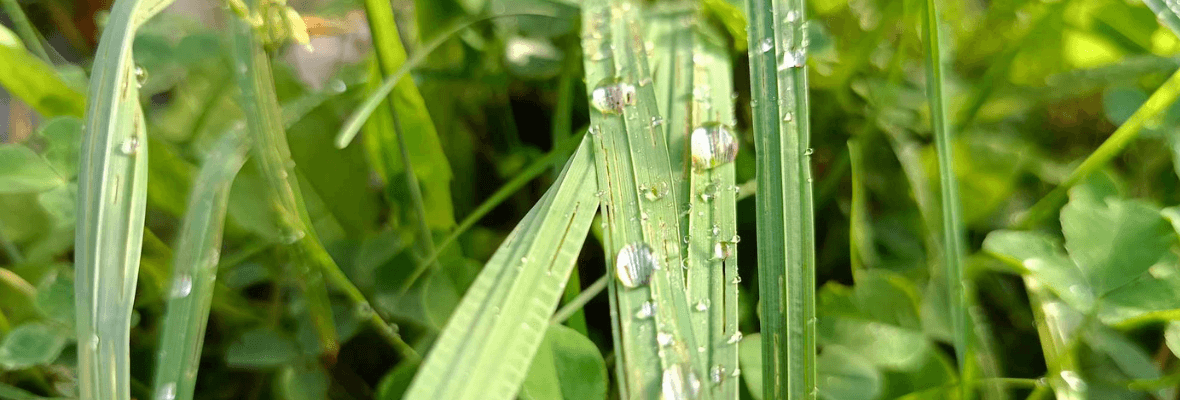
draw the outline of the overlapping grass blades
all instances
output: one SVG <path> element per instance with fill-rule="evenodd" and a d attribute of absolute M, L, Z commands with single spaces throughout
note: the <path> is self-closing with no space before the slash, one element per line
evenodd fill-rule
<path fill-rule="evenodd" d="M 733 163 L 725 163 L 713 168 L 694 169 L 689 158 L 692 153 L 690 135 L 695 133 L 698 137 L 714 127 L 732 128 L 735 122 L 732 98 L 732 66 L 724 39 L 713 27 L 700 21 L 695 8 L 675 8 L 653 12 L 649 17 L 647 36 L 655 43 L 652 64 L 654 85 L 672 156 L 681 166 L 676 182 L 681 194 L 677 201 L 689 204 L 687 220 L 681 220 L 683 236 L 688 240 L 686 247 L 686 284 L 689 301 L 693 307 L 692 319 L 695 337 L 706 350 L 701 356 L 705 358 L 711 384 L 707 386 L 714 399 L 737 399 L 739 391 L 737 346 L 732 343 L 741 337 L 738 328 L 738 289 L 737 248 L 734 169 Z"/>
<path fill-rule="evenodd" d="M 256 162 L 267 181 L 273 208 L 285 232 L 284 238 L 290 246 L 309 305 L 309 309 L 325 356 L 333 358 L 337 347 L 333 322 L 324 279 L 343 292 L 373 328 L 407 359 L 417 360 L 418 354 L 402 340 L 396 329 L 383 321 L 357 287 L 353 285 L 327 252 L 314 231 L 300 192 L 284 131 L 282 113 L 278 106 L 268 55 L 255 39 L 253 30 L 245 22 L 235 20 L 234 48 L 238 85 L 241 92 L 241 106 L 245 111 L 247 128 L 253 141 L 253 153 Z"/>
<path fill-rule="evenodd" d="M 90 81 L 80 162 L 75 249 L 76 322 L 78 342 L 78 383 L 80 399 L 125 400 L 130 398 L 129 336 L 131 315 L 140 261 L 146 202 L 147 168 L 147 133 L 138 97 L 137 69 L 132 60 L 132 43 L 138 26 L 171 2 L 167 0 L 119 0 L 114 4 L 98 46 Z"/>
<path fill-rule="evenodd" d="M 929 102 L 937 156 L 940 181 L 941 221 L 943 269 L 942 273 L 946 282 L 955 351 L 959 365 L 960 378 L 959 391 L 962 399 L 970 398 L 973 363 L 974 356 L 968 294 L 965 289 L 968 285 L 964 275 L 965 243 L 965 230 L 962 218 L 951 145 L 952 135 L 949 124 L 942 72 L 941 30 L 936 0 L 927 0 L 923 27 L 926 55 L 927 98 Z"/>
<path fill-rule="evenodd" d="M 808 100 L 806 64 L 808 39 L 805 27 L 805 3 L 801 0 L 747 0 L 747 14 L 750 22 L 748 40 L 751 73 L 752 119 L 757 162 L 758 259 L 763 359 L 763 397 L 767 399 L 815 399 L 816 378 L 814 272 L 815 260 L 814 221 L 810 164 Z"/>
<path fill-rule="evenodd" d="M 600 201 L 595 194 L 596 181 L 590 138 L 586 137 L 567 164 L 561 176 L 500 246 L 468 290 L 448 322 L 407 392 L 406 399 L 511 399 L 515 397 L 549 325 L 549 321 L 587 235 Z"/>
<path fill-rule="evenodd" d="M 609 286 L 619 391 L 622 399 L 654 399 L 662 395 L 673 398 L 697 391 L 707 368 L 698 348 L 692 327 L 691 312 L 685 292 L 680 229 L 680 189 L 677 185 L 649 71 L 637 6 L 625 1 L 590 0 L 582 4 L 584 65 L 591 106 L 591 127 L 602 208 L 608 273 L 615 277 Z M 712 398 L 707 390 L 702 397 Z"/>
<path fill-rule="evenodd" d="M 221 244 L 222 233 L 232 182 L 244 162 L 249 143 L 242 130 L 233 130 L 222 137 L 207 156 L 194 182 L 175 252 L 172 275 L 172 284 L 164 319 L 154 380 L 154 396 L 158 399 L 191 400 L 193 392 L 212 300 Z"/>

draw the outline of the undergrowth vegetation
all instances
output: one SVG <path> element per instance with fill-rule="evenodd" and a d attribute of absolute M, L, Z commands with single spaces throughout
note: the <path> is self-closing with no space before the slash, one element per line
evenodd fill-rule
<path fill-rule="evenodd" d="M 0 33 L 0 102 L 5 107 L 0 145 L 0 399 L 579 400 L 1178 399 L 1180 383 L 1180 85 L 1180 17 L 1172 0 L 847 0 L 213 0 L 3 0 Z"/>

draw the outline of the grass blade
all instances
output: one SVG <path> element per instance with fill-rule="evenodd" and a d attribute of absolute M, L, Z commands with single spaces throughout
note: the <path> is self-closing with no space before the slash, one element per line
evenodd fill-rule
<path fill-rule="evenodd" d="M 689 203 L 685 236 L 689 240 L 686 250 L 688 299 L 696 312 L 692 314 L 694 334 L 699 343 L 705 344 L 705 358 L 710 382 L 709 389 L 714 399 L 735 399 L 739 396 L 738 350 L 731 340 L 741 337 L 738 328 L 738 276 L 736 248 L 736 196 L 733 163 L 726 163 L 713 168 L 692 168 L 687 155 L 694 154 L 701 135 L 708 135 L 718 129 L 730 130 L 735 122 L 732 98 L 732 67 L 725 41 L 712 26 L 696 21 L 697 9 L 681 8 L 658 13 L 650 19 L 648 36 L 654 40 L 653 76 L 662 116 L 666 116 L 666 131 L 673 160 L 681 160 L 687 185 L 678 183 L 682 194 L 678 201 Z"/>
<path fill-rule="evenodd" d="M 962 399 L 970 398 L 972 374 L 971 360 L 974 356 L 968 294 L 965 290 L 967 283 L 964 276 L 965 242 L 965 229 L 962 219 L 951 144 L 952 133 L 948 122 L 942 68 L 941 30 L 936 1 L 927 0 L 924 21 L 924 40 L 927 46 L 926 55 L 927 96 L 930 107 L 939 170 L 940 186 L 943 271 L 947 286 L 955 351 L 959 363 L 960 379 L 959 391 Z"/>
<path fill-rule="evenodd" d="M 1144 0 L 1144 2 L 1156 15 L 1159 22 L 1171 30 L 1175 35 L 1180 36 L 1180 15 L 1177 14 L 1180 9 L 1180 1 L 1174 0 Z"/>
<path fill-rule="evenodd" d="M 510 399 L 515 397 L 528 371 L 528 367 L 549 325 L 549 321 L 587 235 L 599 202 L 595 194 L 595 174 L 589 137 L 569 161 L 560 178 L 496 251 L 474 282 L 453 314 L 407 392 L 406 399 Z"/>
<path fill-rule="evenodd" d="M 17 0 L 1 0 L 0 4 L 13 22 L 21 39 L 30 50 L 34 54 L 47 64 L 52 62 L 41 43 L 40 38 L 35 28 L 30 21 Z"/>
<path fill-rule="evenodd" d="M 357 287 L 353 285 L 327 252 L 314 231 L 300 192 L 283 127 L 282 113 L 278 106 L 268 56 L 254 38 L 254 31 L 242 21 L 236 21 L 236 33 L 234 37 L 234 51 L 238 66 L 238 84 L 241 91 L 241 103 L 246 115 L 246 123 L 253 141 L 254 156 L 268 184 L 274 209 L 287 232 L 286 237 L 294 252 L 293 256 L 300 268 L 301 280 L 313 310 L 314 322 L 326 357 L 333 357 L 336 349 L 335 336 L 324 279 L 343 291 L 359 312 L 365 315 L 370 325 L 407 359 L 417 361 L 418 354 L 405 343 L 393 328 L 374 312 L 370 304 Z"/>
<path fill-rule="evenodd" d="M 76 325 L 78 341 L 78 382 L 80 399 L 126 400 L 130 398 L 130 368 L 129 347 L 131 315 L 139 268 L 145 217 L 147 174 L 147 133 L 138 98 L 137 70 L 132 61 L 132 42 L 138 26 L 170 2 L 166 0 L 119 0 L 114 5 L 99 43 L 91 76 L 80 161 L 75 248 Z"/>
<path fill-rule="evenodd" d="M 249 143 L 241 130 L 234 130 L 222 137 L 207 157 L 194 183 L 175 252 L 171 294 L 167 304 L 159 348 L 168 350 L 159 352 L 155 376 L 154 396 L 158 399 L 189 400 L 193 398 L 193 391 L 213 295 L 221 244 L 221 238 L 232 182 L 244 162 Z"/>
<path fill-rule="evenodd" d="M 617 277 L 609 285 L 619 390 L 622 398 L 654 399 L 661 395 L 671 398 L 694 391 L 706 369 L 704 357 L 700 357 L 692 326 L 690 307 L 685 293 L 679 215 L 679 189 L 674 176 L 666 134 L 662 128 L 639 25 L 638 9 L 628 1 L 593 0 L 583 3 L 583 49 L 586 80 L 590 85 L 591 122 L 599 189 L 603 194 L 604 248 L 609 265 L 608 273 Z"/>
<path fill-rule="evenodd" d="M 816 383 L 815 282 L 815 255 L 814 222 L 810 164 L 808 86 L 806 65 L 807 41 L 803 0 L 747 0 L 747 13 L 750 19 L 749 42 L 752 105 L 758 185 L 757 189 L 759 282 L 761 305 L 764 399 L 814 399 Z"/>

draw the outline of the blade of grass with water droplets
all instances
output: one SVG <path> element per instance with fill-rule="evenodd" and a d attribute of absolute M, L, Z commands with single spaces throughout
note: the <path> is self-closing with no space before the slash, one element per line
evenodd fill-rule
<path fill-rule="evenodd" d="M 249 144 L 242 130 L 233 130 L 222 136 L 206 158 L 194 182 L 174 256 L 171 292 L 167 302 L 160 342 L 158 357 L 154 379 L 154 397 L 161 400 L 188 400 L 192 399 L 205 331 L 213 298 L 214 286 L 220 254 L 222 232 L 232 183 L 244 161 Z"/>
<path fill-rule="evenodd" d="M 943 274 L 947 286 L 955 351 L 959 366 L 960 380 L 959 388 L 961 399 L 971 398 L 973 364 L 971 360 L 976 355 L 972 348 L 972 334 L 968 295 L 964 289 L 967 284 L 963 269 L 966 248 L 965 241 L 965 227 L 963 223 L 955 173 L 953 169 L 952 138 L 944 92 L 942 69 L 941 29 L 936 0 L 927 0 L 926 5 L 923 30 L 926 47 L 926 58 L 927 98 L 930 109 L 939 169 L 940 186 Z"/>
<path fill-rule="evenodd" d="M 125 400 L 130 399 L 130 374 L 129 341 L 131 316 L 139 268 L 145 217 L 147 174 L 147 133 L 138 97 L 137 69 L 132 60 L 132 43 L 138 26 L 171 2 L 167 0 L 118 0 L 113 6 L 98 46 L 91 76 L 86 110 L 80 163 L 75 246 L 76 325 L 78 341 L 78 382 L 80 399 Z"/>
<path fill-rule="evenodd" d="M 734 188 L 734 167 L 730 159 L 709 168 L 708 157 L 735 155 L 737 141 L 731 130 L 735 122 L 732 98 L 732 67 L 725 42 L 713 27 L 696 20 L 697 10 L 689 7 L 654 13 L 649 19 L 648 37 L 654 39 L 653 77 L 660 108 L 667 118 L 665 126 L 674 160 L 681 162 L 680 174 L 687 176 L 683 183 L 677 182 L 682 194 L 676 201 L 688 202 L 687 221 L 682 220 L 686 249 L 686 280 L 688 299 L 691 304 L 694 333 L 708 367 L 708 388 L 714 399 L 737 399 L 739 394 L 737 339 L 742 337 L 738 330 L 737 309 L 739 280 L 736 259 L 736 192 Z M 694 168 L 693 160 L 705 163 Z M 716 152 L 718 143 L 722 145 L 722 151 Z"/>
<path fill-rule="evenodd" d="M 1159 22 L 1171 30 L 1175 35 L 1180 36 L 1180 1 L 1174 0 L 1144 0 L 1144 2 L 1155 14 Z"/>
<path fill-rule="evenodd" d="M 615 277 L 609 286 L 619 391 L 623 399 L 654 399 L 660 396 L 676 399 L 698 392 L 705 369 L 704 357 L 699 357 L 684 285 L 680 224 L 679 189 L 675 183 L 666 134 L 662 128 L 651 123 L 659 116 L 645 51 L 647 44 L 642 40 L 637 7 L 626 1 L 594 0 L 583 3 L 583 49 L 586 80 L 590 86 L 591 126 L 600 193 L 604 196 L 602 207 L 608 273 Z M 708 391 L 699 394 L 711 399 Z"/>
<path fill-rule="evenodd" d="M 417 374 L 406 395 L 405 399 L 505 400 L 515 398 L 525 377 L 589 230 L 599 202 L 595 194 L 596 181 L 590 139 L 586 137 L 554 185 L 517 226 L 491 258 L 464 296 Z"/>
<path fill-rule="evenodd" d="M 324 279 L 343 292 L 374 329 L 408 360 L 418 360 L 416 352 L 403 341 L 394 328 L 377 315 L 365 297 L 336 264 L 325 249 L 314 231 L 300 192 L 283 127 L 282 111 L 278 107 L 268 56 L 254 38 L 254 33 L 251 28 L 235 18 L 234 50 L 238 83 L 241 94 L 241 104 L 246 116 L 246 125 L 253 140 L 253 155 L 267 182 L 274 211 L 286 231 L 303 287 L 307 296 L 321 345 L 327 356 L 333 356 L 336 350 L 335 335 Z"/>
<path fill-rule="evenodd" d="M 747 13 L 750 22 L 749 47 L 754 140 L 756 150 L 758 231 L 758 270 L 761 307 L 764 399 L 815 399 L 816 393 L 815 272 L 815 250 L 813 205 L 810 167 L 808 85 L 806 65 L 808 39 L 802 0 L 747 0 Z"/>

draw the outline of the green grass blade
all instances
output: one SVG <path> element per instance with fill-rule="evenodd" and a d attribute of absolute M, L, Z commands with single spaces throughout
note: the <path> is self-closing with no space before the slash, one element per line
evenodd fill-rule
<path fill-rule="evenodd" d="M 604 248 L 608 262 L 608 273 L 619 279 L 611 279 L 610 295 L 619 389 L 622 399 L 653 399 L 662 396 L 678 398 L 679 394 L 667 391 L 690 392 L 706 374 L 705 357 L 700 356 L 692 327 L 691 310 L 685 292 L 681 242 L 679 189 L 676 181 L 647 63 L 636 6 L 626 1 L 595 0 L 583 3 L 583 56 L 591 106 L 591 133 L 594 140 L 599 189 L 603 195 Z M 702 391 L 701 396 L 711 399 L 711 391 Z"/>
<path fill-rule="evenodd" d="M 709 381 L 708 389 L 715 399 L 735 399 L 739 396 L 738 351 L 731 339 L 741 337 L 738 328 L 738 276 L 736 247 L 736 196 L 733 163 L 727 163 L 708 169 L 691 168 L 691 136 L 705 133 L 718 126 L 731 130 L 735 123 L 732 98 L 732 67 L 725 40 L 712 26 L 698 22 L 696 10 L 689 8 L 662 12 L 649 18 L 648 35 L 654 41 L 653 70 L 654 86 L 665 123 L 673 160 L 681 160 L 686 185 L 678 183 L 682 194 L 678 201 L 689 203 L 684 237 L 688 238 L 686 280 L 688 299 L 694 311 L 692 318 L 695 338 L 704 345 Z"/>
<path fill-rule="evenodd" d="M 1162 115 L 1180 96 L 1180 69 L 1170 77 L 1133 113 L 1131 117 L 1116 129 L 1114 133 L 1083 161 L 1055 188 L 1031 207 L 1016 226 L 1020 229 L 1027 229 L 1054 215 L 1065 200 L 1069 189 L 1093 173 L 1106 165 L 1118 155 L 1138 136 L 1144 125 Z"/>
<path fill-rule="evenodd" d="M 136 28 L 170 2 L 165 0 L 119 0 L 114 5 L 99 43 L 91 76 L 81 149 L 75 246 L 76 325 L 78 341 L 78 382 L 80 399 L 125 400 L 130 398 L 130 368 L 129 347 L 131 315 L 139 268 L 145 217 L 147 174 L 147 133 L 138 98 L 138 84 L 131 52 Z"/>
<path fill-rule="evenodd" d="M 5 67 L 0 69 L 0 83 L 11 95 L 20 99 L 46 117 L 63 115 L 84 116 L 86 100 L 83 95 L 64 82 L 51 65 L 37 58 L 16 41 L 11 31 L 0 25 L 0 60 L 5 60 Z"/>
<path fill-rule="evenodd" d="M 237 80 L 241 97 L 240 103 L 245 115 L 246 126 L 254 143 L 253 156 L 268 185 L 268 194 L 278 221 L 284 231 L 284 239 L 294 249 L 293 262 L 308 305 L 309 313 L 323 353 L 332 359 L 338 350 L 337 336 L 332 316 L 323 270 L 335 267 L 330 257 L 318 253 L 324 251 L 314 231 L 301 194 L 283 127 L 283 120 L 274 89 L 269 57 L 255 37 L 254 29 L 244 22 L 235 19 L 234 54 L 237 65 Z M 324 265 L 325 260 L 331 267 Z"/>
<path fill-rule="evenodd" d="M 812 399 L 816 398 L 815 301 L 815 252 L 813 203 L 810 166 L 808 86 L 806 64 L 808 39 L 805 27 L 804 2 L 800 0 L 746 0 L 750 25 L 748 44 L 751 68 L 752 122 L 756 147 L 757 186 L 759 283 L 761 303 L 764 399 Z"/>
<path fill-rule="evenodd" d="M 157 399 L 189 400 L 193 398 L 193 391 L 212 300 L 221 244 L 222 233 L 232 182 L 244 162 L 249 143 L 244 137 L 245 132 L 235 129 L 222 137 L 208 155 L 194 183 L 175 252 L 172 277 L 172 285 L 164 319 L 155 376 L 153 393 Z"/>
<path fill-rule="evenodd" d="M 46 63 L 51 63 L 49 56 L 42 45 L 38 34 L 17 0 L 1 0 L 0 4 L 9 16 L 15 26 L 17 31 L 25 45 L 34 54 Z"/>
<path fill-rule="evenodd" d="M 1144 2 L 1156 15 L 1158 21 L 1163 25 L 1170 29 L 1175 35 L 1180 36 L 1180 15 L 1177 14 L 1180 12 L 1180 1 L 1174 0 L 1144 0 Z"/>
<path fill-rule="evenodd" d="M 965 246 L 965 228 L 962 220 L 961 205 L 958 195 L 958 186 L 953 168 L 952 134 L 947 116 L 947 104 L 944 94 L 944 80 L 942 73 L 941 29 L 937 5 L 934 0 L 927 0 L 924 21 L 924 40 L 926 44 L 926 59 L 927 97 L 930 107 L 939 171 L 940 187 L 943 272 L 947 287 L 956 358 L 959 362 L 960 382 L 960 394 L 962 399 L 970 398 L 973 350 L 968 294 L 965 290 L 967 284 L 964 274 Z"/>
<path fill-rule="evenodd" d="M 451 317 L 407 392 L 406 399 L 477 399 L 484 400 L 511 399 L 515 397 L 528 371 L 529 365 L 549 325 L 549 321 L 587 235 L 599 202 L 595 194 L 595 174 L 589 139 L 587 137 L 568 163 L 561 177 L 497 250 L 476 279 Z"/>

